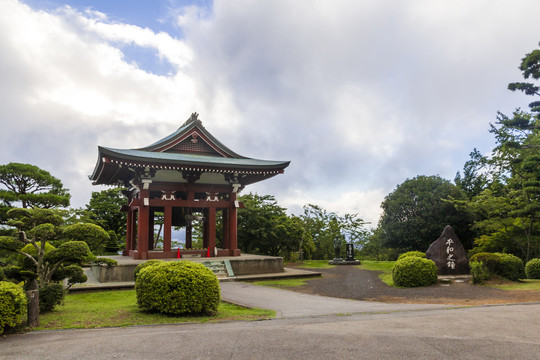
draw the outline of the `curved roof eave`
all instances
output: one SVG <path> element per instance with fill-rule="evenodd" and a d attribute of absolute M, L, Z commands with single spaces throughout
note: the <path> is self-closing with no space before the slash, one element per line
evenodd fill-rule
<path fill-rule="evenodd" d="M 181 166 L 207 167 L 251 169 L 285 169 L 290 163 L 290 161 L 280 161 L 264 160 L 248 158 L 229 158 L 199 155 L 176 153 L 154 152 L 135 149 L 119 149 L 99 147 L 100 153 L 100 161 L 103 156 L 113 157 L 121 160 L 139 162 L 151 162 L 161 164 L 165 164 Z"/>

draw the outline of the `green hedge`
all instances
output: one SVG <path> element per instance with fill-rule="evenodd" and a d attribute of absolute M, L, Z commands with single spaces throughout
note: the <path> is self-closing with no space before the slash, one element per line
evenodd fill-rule
<path fill-rule="evenodd" d="M 492 253 L 482 252 L 471 256 L 469 263 L 476 261 L 478 261 L 485 265 L 491 274 L 494 274 L 514 281 L 525 278 L 525 271 L 523 261 L 519 258 L 511 254 L 501 253 Z"/>
<path fill-rule="evenodd" d="M 501 261 L 501 257 L 497 253 L 482 252 L 474 254 L 470 257 L 469 262 L 469 266 L 471 262 L 481 262 L 488 270 L 491 274 L 496 274 L 497 270 L 500 266 Z"/>
<path fill-rule="evenodd" d="M 213 272 L 201 264 L 189 261 L 180 261 L 178 262 L 165 262 L 141 269 L 137 276 L 135 287 L 138 306 L 141 310 L 169 314 L 191 314 L 216 313 L 220 300 L 220 289 L 218 280 Z"/>
<path fill-rule="evenodd" d="M 438 271 L 437 267 L 433 261 L 416 256 L 407 256 L 397 261 L 392 270 L 392 275 L 393 281 L 396 286 L 409 287 L 428 286 L 437 282 L 437 277 Z"/>
<path fill-rule="evenodd" d="M 0 334 L 4 333 L 4 328 L 16 326 L 22 319 L 23 315 L 26 315 L 27 303 L 27 299 L 22 287 L 19 286 L 10 282 L 0 281 Z"/>
<path fill-rule="evenodd" d="M 528 279 L 540 279 L 540 259 L 538 258 L 537 258 L 529 260 L 525 266 L 525 269 L 526 275 Z"/>
<path fill-rule="evenodd" d="M 406 252 L 400 255 L 397 260 L 399 260 L 406 257 L 410 256 L 414 256 L 422 258 L 426 258 L 426 253 L 419 251 L 408 251 L 410 252 Z"/>

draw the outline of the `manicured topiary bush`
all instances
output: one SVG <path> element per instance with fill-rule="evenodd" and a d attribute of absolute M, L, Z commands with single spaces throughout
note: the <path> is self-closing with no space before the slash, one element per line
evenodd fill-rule
<path fill-rule="evenodd" d="M 138 307 L 142 310 L 167 314 L 189 314 L 216 313 L 220 300 L 220 289 L 218 280 L 214 273 L 203 265 L 189 261 L 180 261 L 178 262 L 165 262 L 141 269 L 138 274 L 135 287 Z"/>
<path fill-rule="evenodd" d="M 485 265 L 491 274 L 495 274 L 513 281 L 525 278 L 525 271 L 523 261 L 519 258 L 511 254 L 501 253 L 488 253 L 484 252 L 482 253 L 478 253 L 470 257 L 469 264 L 474 261 L 480 261 Z"/>
<path fill-rule="evenodd" d="M 426 253 L 419 251 L 408 251 L 410 252 L 406 252 L 400 255 L 397 260 L 399 260 L 406 257 L 410 256 L 414 256 L 422 258 L 426 258 Z"/>
<path fill-rule="evenodd" d="M 528 279 L 540 279 L 540 258 L 537 258 L 529 260 L 525 266 L 525 269 L 526 275 Z"/>
<path fill-rule="evenodd" d="M 137 266 L 134 271 L 134 279 L 136 282 L 138 274 L 142 269 L 143 269 L 149 266 L 151 266 L 162 263 L 164 262 L 161 260 L 155 259 L 151 259 L 153 260 L 148 260 L 138 265 Z"/>
<path fill-rule="evenodd" d="M 24 314 L 26 314 L 27 303 L 27 299 L 24 292 L 20 286 L 9 282 L 0 281 L 0 334 L 4 333 L 4 328 L 16 326 L 21 321 Z"/>
<path fill-rule="evenodd" d="M 103 253 L 107 243 L 110 239 L 109 235 L 104 229 L 97 225 L 89 223 L 78 223 L 66 227 L 63 231 L 64 238 L 77 241 L 83 241 L 87 243 L 90 249 L 90 251 L 96 255 Z"/>
<path fill-rule="evenodd" d="M 526 277 L 523 262 L 520 258 L 516 256 L 511 254 L 501 253 L 497 253 L 502 259 L 500 266 L 498 270 L 498 275 L 499 275 L 510 280 L 515 281 L 519 279 L 523 279 Z"/>
<path fill-rule="evenodd" d="M 481 252 L 471 256 L 469 260 L 469 266 L 473 262 L 481 262 L 488 270 L 492 274 L 497 274 L 498 270 L 501 265 L 502 259 L 498 253 Z"/>
<path fill-rule="evenodd" d="M 405 287 L 409 287 L 428 286 L 437 282 L 438 269 L 433 261 L 415 256 L 407 256 L 396 262 L 392 270 L 392 277 L 395 285 Z"/>

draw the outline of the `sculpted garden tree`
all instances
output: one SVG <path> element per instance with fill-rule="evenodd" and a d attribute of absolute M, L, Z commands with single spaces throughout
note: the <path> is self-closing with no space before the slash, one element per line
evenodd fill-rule
<path fill-rule="evenodd" d="M 382 204 L 383 213 L 379 222 L 377 235 L 385 247 L 397 249 L 401 252 L 416 250 L 425 252 L 431 243 L 436 240 L 446 225 L 451 225 L 465 247 L 471 247 L 471 234 L 469 230 L 470 223 L 467 212 L 458 210 L 448 199 L 466 200 L 467 198 L 464 192 L 450 182 L 438 176 L 418 176 L 402 183 L 391 193 L 387 195 Z"/>
<path fill-rule="evenodd" d="M 5 188 L 0 190 L 0 201 L 1 205 L 0 214 L 1 220 L 6 221 L 6 214 L 9 209 L 19 205 L 23 208 L 48 208 L 65 207 L 69 206 L 70 200 L 70 196 L 67 189 L 64 188 L 60 180 L 51 175 L 50 173 L 35 166 L 27 164 L 15 163 L 8 163 L 10 164 L 0 166 L 0 184 Z"/>
<path fill-rule="evenodd" d="M 68 278 L 68 286 L 86 281 L 86 276 L 80 266 L 82 262 L 90 260 L 92 256 L 87 244 L 81 241 L 71 241 L 63 242 L 56 248 L 50 242 L 57 238 L 62 218 L 53 211 L 46 209 L 24 209 L 16 208 L 7 212 L 10 219 L 8 224 L 17 228 L 19 232 L 17 237 L 4 236 L 0 237 L 0 250 L 15 252 L 19 254 L 18 266 L 5 266 L 3 271 L 7 278 L 17 281 L 24 281 L 26 289 L 33 290 L 39 289 L 40 298 L 39 305 L 40 311 L 51 311 L 55 305 L 60 303 L 64 295 L 62 281 Z"/>

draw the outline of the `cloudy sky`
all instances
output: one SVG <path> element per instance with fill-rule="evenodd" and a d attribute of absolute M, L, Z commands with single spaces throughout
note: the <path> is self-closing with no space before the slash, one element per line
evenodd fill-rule
<path fill-rule="evenodd" d="M 405 180 L 419 175 L 437 175 L 452 180 L 474 147 L 486 154 L 494 145 L 488 129 L 498 110 L 509 114 L 515 107 L 526 107 L 529 98 L 506 90 L 507 83 L 522 79 L 517 67 L 523 55 L 537 47 L 540 40 L 539 0 L 393 0 L 233 0 L 197 1 L 163 0 L 156 1 L 0 0 L 0 163 L 18 162 L 35 164 L 61 179 L 72 195 L 72 207 L 85 206 L 92 191 L 101 190 L 88 180 L 97 159 L 97 146 L 134 148 L 146 146 L 176 130 L 194 112 L 198 112 L 206 128 L 235 152 L 254 158 L 292 161 L 284 174 L 245 189 L 262 194 L 271 194 L 291 213 L 300 214 L 305 203 L 317 204 L 330 211 L 355 213 L 376 225 L 383 197 Z"/>

